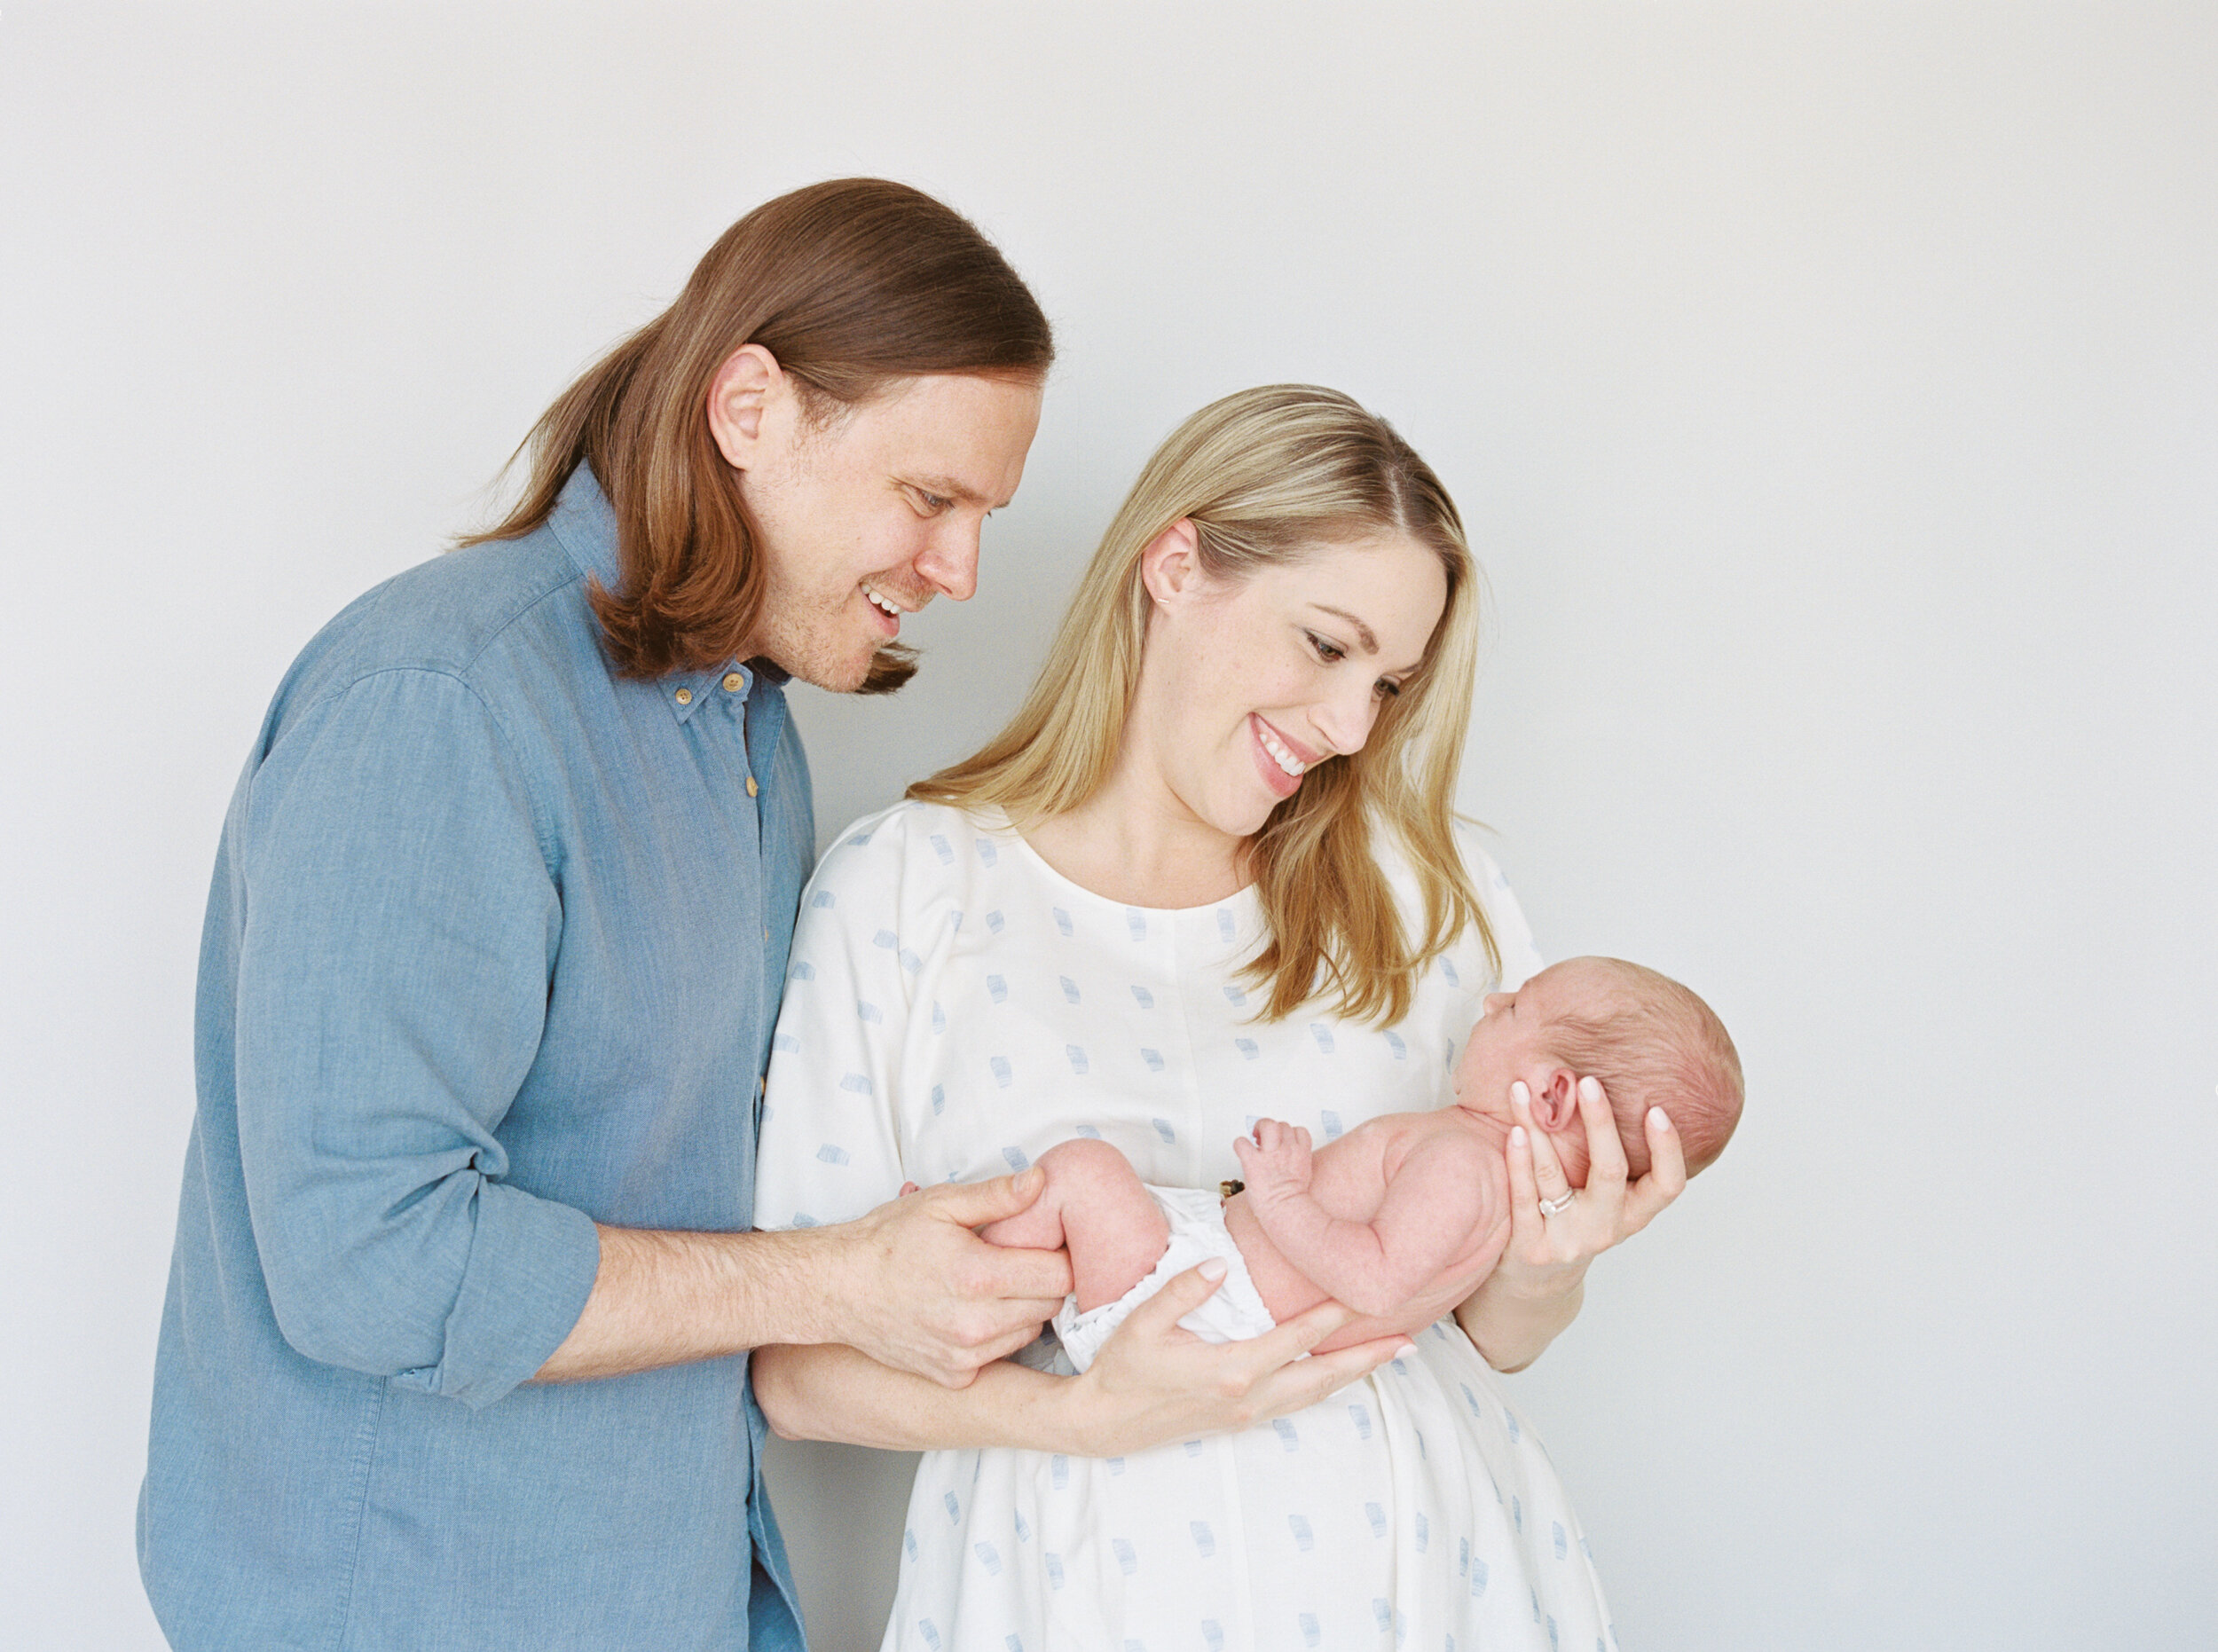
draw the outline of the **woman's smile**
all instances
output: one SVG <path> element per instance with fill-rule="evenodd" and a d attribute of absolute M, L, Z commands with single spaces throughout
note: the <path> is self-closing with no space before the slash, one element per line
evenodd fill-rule
<path fill-rule="evenodd" d="M 1285 736 L 1259 714 L 1250 713 L 1247 719 L 1257 769 L 1268 789 L 1280 799 L 1294 795 L 1308 768 L 1318 759 L 1318 754 L 1310 752 Z"/>

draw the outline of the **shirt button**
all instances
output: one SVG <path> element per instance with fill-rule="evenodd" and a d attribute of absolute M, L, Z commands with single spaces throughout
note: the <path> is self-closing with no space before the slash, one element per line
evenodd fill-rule
<path fill-rule="evenodd" d="M 680 688 L 675 691 L 674 698 L 680 705 L 690 705 L 693 696 L 689 688 Z"/>
<path fill-rule="evenodd" d="M 727 674 L 722 680 L 722 688 L 728 692 L 737 692 L 743 685 L 743 680 L 738 673 L 735 672 Z"/>
<path fill-rule="evenodd" d="M 745 789 L 750 798 L 756 797 L 759 793 L 759 787 L 756 780 L 752 775 L 749 775 L 745 782 Z"/>

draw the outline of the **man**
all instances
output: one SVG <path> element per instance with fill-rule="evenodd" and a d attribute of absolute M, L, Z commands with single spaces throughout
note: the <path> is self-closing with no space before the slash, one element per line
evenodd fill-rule
<path fill-rule="evenodd" d="M 672 306 L 572 385 L 539 423 L 524 500 L 499 528 L 358 600 L 309 645 L 278 690 L 225 821 L 203 940 L 197 1024 L 198 1101 L 161 1343 L 138 1547 L 155 1613 L 178 1648 L 788 1648 L 800 1643 L 783 1553 L 762 1498 L 745 1350 L 768 1341 L 838 1341 L 953 1386 L 1031 1336 L 1069 1286 L 1059 1256 L 987 1248 L 968 1230 L 1026 1206 L 1037 1178 L 933 1192 L 810 1233 L 748 1233 L 759 1089 L 814 830 L 807 772 L 780 691 L 789 674 L 840 691 L 896 687 L 914 668 L 897 641 L 902 619 L 938 594 L 971 594 L 982 516 L 1014 492 L 1035 426 L 1052 341 L 1036 302 L 976 229 L 928 196 L 877 180 L 844 180 L 770 201 L 721 237 Z"/>

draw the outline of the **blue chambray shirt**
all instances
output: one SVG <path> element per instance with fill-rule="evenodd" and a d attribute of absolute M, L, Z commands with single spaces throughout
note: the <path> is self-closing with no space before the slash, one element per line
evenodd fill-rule
<path fill-rule="evenodd" d="M 649 682 L 620 680 L 600 649 L 586 577 L 617 583 L 615 519 L 589 471 L 579 468 L 543 530 L 417 566 L 352 603 L 307 647 L 277 692 L 224 822 L 203 939 L 197 1014 L 198 1100 L 158 1357 L 150 1452 L 138 1526 L 142 1574 L 161 1624 L 178 1649 L 788 1648 L 802 1644 L 783 1554 L 758 1475 L 762 1426 L 741 1356 L 597 1382 L 522 1387 L 573 1327 L 598 1266 L 594 1225 L 731 1231 L 750 1225 L 759 1087 L 814 831 L 808 775 L 775 671 L 741 667 Z"/>

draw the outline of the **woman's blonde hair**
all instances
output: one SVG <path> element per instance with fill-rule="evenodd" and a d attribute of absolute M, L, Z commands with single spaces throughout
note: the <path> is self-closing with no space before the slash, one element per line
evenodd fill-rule
<path fill-rule="evenodd" d="M 1229 396 L 1191 416 L 1149 460 L 1089 565 L 1037 681 L 1011 722 L 979 752 L 908 788 L 910 798 L 966 807 L 1000 806 L 1019 829 L 1079 806 L 1111 776 L 1137 686 L 1152 604 L 1140 566 L 1146 546 L 1181 518 L 1193 523 L 1201 567 L 1214 578 L 1240 579 L 1268 565 L 1295 563 L 1321 547 L 1392 533 L 1435 550 L 1446 573 L 1447 600 L 1421 665 L 1385 704 L 1362 751 L 1317 763 L 1250 842 L 1249 859 L 1269 937 L 1247 974 L 1269 994 L 1264 1018 L 1277 1020 L 1326 992 L 1348 1018 L 1391 1024 L 1406 1014 L 1420 971 L 1473 926 L 1496 969 L 1499 952 L 1453 839 L 1453 791 L 1468 720 L 1478 635 L 1480 581 L 1455 505 L 1435 473 L 1388 424 L 1341 393 L 1311 385 L 1271 385 Z M 1392 829 L 1416 877 L 1424 914 L 1420 933 L 1408 935 L 1371 837 L 1378 825 Z"/>

